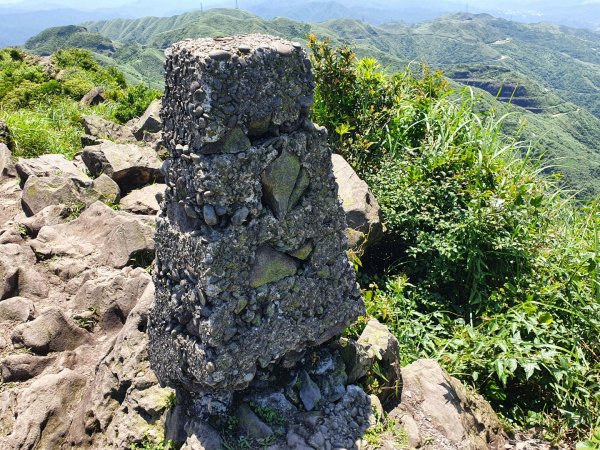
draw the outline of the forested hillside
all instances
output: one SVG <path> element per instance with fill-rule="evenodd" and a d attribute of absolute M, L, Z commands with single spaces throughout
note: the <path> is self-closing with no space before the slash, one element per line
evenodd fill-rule
<path fill-rule="evenodd" d="M 278 35 L 302 42 L 308 33 L 331 38 L 333 44 L 351 43 L 358 55 L 377 58 L 389 72 L 401 70 L 409 63 L 415 68 L 423 61 L 435 69 L 439 68 L 459 85 L 470 85 L 514 106 L 506 110 L 516 113 L 505 122 L 508 135 L 518 133 L 521 139 L 532 143 L 534 154 L 543 156 L 550 171 L 563 173 L 566 186 L 575 191 L 578 198 L 592 198 L 600 192 L 600 109 L 600 56 L 597 49 L 600 45 L 600 38 L 597 33 L 552 25 L 518 23 L 483 15 L 459 14 L 412 26 L 396 23 L 376 27 L 356 20 L 342 19 L 313 24 L 280 18 L 265 20 L 246 12 L 237 10 L 212 10 L 205 12 L 194 12 L 166 18 L 149 17 L 135 20 L 118 19 L 84 24 L 87 31 L 69 29 L 70 37 L 65 38 L 65 28 L 52 29 L 28 41 L 27 48 L 39 53 L 75 45 L 92 50 L 103 64 L 117 64 L 129 79 L 160 88 L 162 81 L 162 50 L 172 43 L 186 38 L 241 33 L 264 33 Z M 486 107 L 495 103 L 487 96 Z"/>

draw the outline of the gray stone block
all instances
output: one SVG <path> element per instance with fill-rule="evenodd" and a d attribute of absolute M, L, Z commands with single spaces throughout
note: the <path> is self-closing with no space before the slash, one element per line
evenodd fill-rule
<path fill-rule="evenodd" d="M 330 340 L 364 312 L 364 305 L 345 251 L 345 215 L 339 203 L 325 129 L 312 125 L 307 119 L 314 83 L 307 57 L 299 46 L 271 36 L 254 35 L 225 38 L 182 41 L 167 51 L 165 94 L 161 111 L 165 141 L 172 157 L 164 166 L 166 189 L 156 227 L 155 303 L 150 316 L 148 349 L 150 362 L 161 383 L 199 397 L 195 407 L 222 411 L 233 391 L 246 388 L 258 371 L 295 363 L 307 349 Z"/>

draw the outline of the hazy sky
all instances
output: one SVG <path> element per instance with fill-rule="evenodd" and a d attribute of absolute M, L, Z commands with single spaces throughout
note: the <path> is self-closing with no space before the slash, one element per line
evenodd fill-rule
<path fill-rule="evenodd" d="M 114 7 L 131 3 L 135 0 L 105 0 L 90 2 L 83 2 L 75 0 L 23 0 L 19 1 L 11 0 L 0 0 L 0 4 L 5 5 L 51 4 L 72 7 L 77 5 L 86 8 L 95 8 Z M 500 0 L 472 0 L 468 1 L 462 0 L 457 0 L 455 3 L 465 2 L 466 3 L 483 7 L 488 7 L 496 9 L 500 9 L 508 2 Z M 600 3 L 600 0 L 563 0 L 562 4 L 566 6 L 590 3 Z M 384 3 L 406 5 L 411 3 L 416 6 L 421 2 L 415 0 L 411 1 L 405 0 L 389 0 Z M 540 6 L 544 5 L 542 0 L 521 0 L 508 3 L 523 4 L 536 4 Z M 177 7 L 179 2 L 175 0 L 169 2 L 173 7 Z M 207 4 L 215 3 L 216 1 L 207 0 L 202 3 Z M 341 3 L 345 3 L 345 0 L 335 0 Z M 243 4 L 245 0 L 240 0 L 239 3 Z M 189 4 L 189 0 L 183 3 Z M 255 0 L 251 3 L 258 3 Z"/>

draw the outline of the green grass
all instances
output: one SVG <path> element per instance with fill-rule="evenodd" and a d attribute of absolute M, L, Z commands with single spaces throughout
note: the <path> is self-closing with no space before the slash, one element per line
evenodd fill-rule
<path fill-rule="evenodd" d="M 600 208 L 598 204 L 580 205 L 562 191 L 553 177 L 547 177 L 527 146 L 502 135 L 503 122 L 511 118 L 480 110 L 480 101 L 470 90 L 453 91 L 439 73 L 406 71 L 392 76 L 385 75 L 373 60 L 357 60 L 349 49 L 336 50 L 312 37 L 310 43 L 317 86 L 314 111 L 315 119 L 330 129 L 330 143 L 352 163 L 369 185 L 382 207 L 387 233 L 383 246 L 375 250 L 373 259 L 365 256 L 360 276 L 369 315 L 388 325 L 399 339 L 403 364 L 422 358 L 435 358 L 452 374 L 482 393 L 512 427 L 542 427 L 548 438 L 559 440 L 586 436 L 599 425 L 600 409 L 600 277 Z M 360 332 L 360 324 L 349 332 Z"/>
<path fill-rule="evenodd" d="M 33 157 L 47 153 L 60 153 L 71 159 L 81 148 L 80 138 L 84 133 L 82 122 L 83 115 L 96 114 L 110 120 L 123 123 L 142 114 L 150 103 L 161 94 L 158 90 L 142 85 L 129 85 L 123 74 L 113 67 L 102 67 L 89 51 L 78 49 L 61 50 L 53 54 L 47 71 L 37 57 L 16 49 L 0 49 L 0 119 L 6 121 L 15 145 L 15 157 Z M 87 107 L 80 105 L 79 100 L 93 88 L 103 88 L 108 101 L 97 106 Z"/>

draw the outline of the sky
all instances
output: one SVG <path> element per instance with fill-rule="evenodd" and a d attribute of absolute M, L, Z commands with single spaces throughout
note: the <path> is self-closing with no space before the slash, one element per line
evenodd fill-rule
<path fill-rule="evenodd" d="M 80 0 L 23 0 L 19 1 L 11 0 L 0 0 L 0 5 L 12 5 L 10 6 L 29 4 L 51 4 L 72 7 L 77 6 L 81 7 L 83 3 L 88 7 L 104 8 L 121 6 L 127 4 L 133 3 L 133 0 L 126 1 L 120 0 L 106 0 L 90 2 L 81 2 Z M 462 2 L 476 6 L 493 8 L 494 9 L 500 9 L 507 4 L 516 5 L 528 5 L 535 4 L 541 6 L 544 2 L 540 0 L 508 0 L 461 0 Z M 564 6 L 597 3 L 600 3 L 600 0 L 562 0 L 561 2 Z M 389 0 L 384 3 L 399 5 L 418 5 L 420 1 L 400 0 Z M 175 8 L 179 2 L 177 0 L 171 0 L 169 3 Z M 205 4 L 215 3 L 215 1 L 208 0 L 203 2 Z M 340 3 L 347 3 L 347 0 L 336 0 Z M 243 5 L 244 0 L 239 0 L 239 4 Z M 186 1 L 186 4 L 191 3 Z"/>

